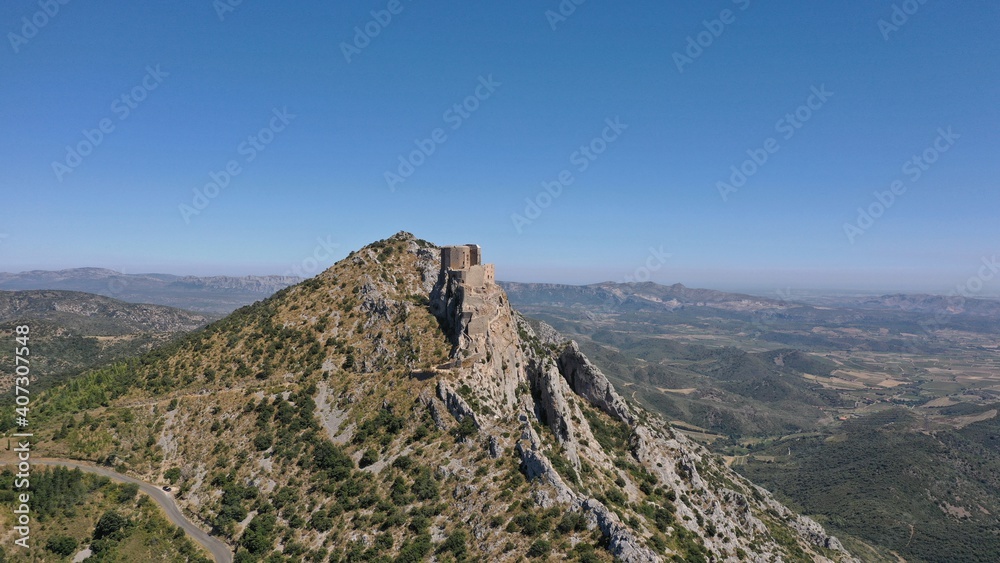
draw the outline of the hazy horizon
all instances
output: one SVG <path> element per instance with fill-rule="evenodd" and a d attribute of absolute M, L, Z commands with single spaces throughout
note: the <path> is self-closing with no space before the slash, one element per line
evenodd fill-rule
<path fill-rule="evenodd" d="M 686 276 L 679 274 L 674 277 L 662 272 L 652 273 L 649 279 L 641 275 L 618 273 L 617 277 L 594 274 L 587 277 L 581 272 L 566 274 L 541 274 L 520 268 L 515 265 L 506 276 L 498 274 L 498 281 L 505 282 L 554 284 L 583 286 L 608 282 L 621 283 L 648 281 L 666 286 L 680 284 L 690 288 L 708 289 L 795 301 L 797 297 L 830 296 L 842 294 L 878 295 L 899 293 L 946 295 L 962 295 L 968 298 L 994 299 L 1000 296 L 1000 290 L 985 288 L 977 292 L 941 285 L 878 285 L 850 284 L 848 280 L 839 285 L 776 283 L 767 281 L 751 282 L 746 273 L 729 275 L 719 273 L 717 277 L 710 277 L 703 274 Z M 290 269 L 214 269 L 208 266 L 204 269 L 182 270 L 168 270 L 164 269 L 136 270 L 115 267 L 91 265 L 49 268 L 33 268 L 17 271 L 0 271 L 0 274 L 23 274 L 35 271 L 51 272 L 87 268 L 95 268 L 111 270 L 127 275 L 162 275 L 206 277 L 223 276 L 274 276 L 297 275 Z M 319 274 L 333 263 L 312 272 L 301 271 L 305 279 Z M 764 272 L 759 274 L 762 280 L 781 279 Z M 502 273 L 504 269 L 502 263 L 498 269 Z M 733 282 L 739 278 L 742 282 Z"/>

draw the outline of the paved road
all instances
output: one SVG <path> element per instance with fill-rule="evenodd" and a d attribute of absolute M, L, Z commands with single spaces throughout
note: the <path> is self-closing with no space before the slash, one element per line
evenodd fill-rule
<path fill-rule="evenodd" d="M 184 530 L 190 537 L 209 551 L 218 563 L 232 563 L 233 555 L 228 546 L 216 538 L 211 536 L 185 517 L 175 502 L 172 496 L 166 493 L 156 486 L 116 472 L 111 469 L 77 461 L 60 459 L 38 459 L 32 458 L 32 465 L 61 466 L 79 469 L 86 472 L 101 475 L 120 482 L 137 484 L 143 492 L 147 494 L 164 509 L 170 521 Z"/>

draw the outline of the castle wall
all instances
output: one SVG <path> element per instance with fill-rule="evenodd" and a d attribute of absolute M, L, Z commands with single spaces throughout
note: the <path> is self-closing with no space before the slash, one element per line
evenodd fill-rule
<path fill-rule="evenodd" d="M 486 278 L 485 267 L 480 265 L 474 265 L 469 268 L 466 274 L 464 282 L 469 286 L 478 288 L 484 287 Z"/>

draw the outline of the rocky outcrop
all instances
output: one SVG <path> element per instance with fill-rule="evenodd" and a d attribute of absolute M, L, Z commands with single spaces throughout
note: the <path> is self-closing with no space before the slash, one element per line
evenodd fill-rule
<path fill-rule="evenodd" d="M 453 390 L 449 384 L 442 380 L 438 382 L 437 391 L 438 397 L 444 404 L 450 414 L 457 420 L 461 422 L 467 417 L 471 419 L 477 428 L 481 426 L 477 419 L 474 411 L 462 397 L 457 392 Z"/>
<path fill-rule="evenodd" d="M 461 369 L 466 383 L 500 412 L 512 412 L 518 404 L 516 390 L 519 384 L 526 382 L 527 360 L 521 350 L 515 315 L 500 287 L 494 284 L 470 285 L 454 272 L 441 270 L 430 294 L 430 310 L 439 320 L 452 344 L 451 359 L 448 369 Z"/>
<path fill-rule="evenodd" d="M 418 400 L 427 408 L 436 427 L 440 430 L 444 430 L 450 428 L 455 422 L 450 422 L 451 414 L 441 400 L 430 392 L 429 389 L 425 389 L 418 397 Z"/>
<path fill-rule="evenodd" d="M 635 418 L 625 401 L 619 396 L 604 374 L 585 357 L 575 342 L 570 342 L 559 355 L 558 362 L 560 372 L 566 379 L 573 391 L 613 417 L 630 425 L 634 423 Z"/>
<path fill-rule="evenodd" d="M 776 501 L 770 493 L 761 487 L 754 486 L 757 491 L 764 498 L 768 508 L 778 513 L 782 519 L 786 521 L 789 526 L 813 544 L 840 552 L 847 555 L 847 551 L 836 537 L 828 534 L 825 529 L 811 518 L 794 513 L 782 504 Z M 851 561 L 855 561 L 852 557 Z"/>
<path fill-rule="evenodd" d="M 539 479 L 550 487 L 545 490 L 536 490 L 536 498 L 543 507 L 549 507 L 554 503 L 571 504 L 576 501 L 577 495 L 565 482 L 553 466 L 551 462 L 543 453 L 543 445 L 537 434 L 531 426 L 529 416 L 521 415 L 522 433 L 515 446 L 515 450 L 521 458 L 523 471 L 529 480 Z"/>
<path fill-rule="evenodd" d="M 617 516 L 602 503 L 594 499 L 588 499 L 582 503 L 582 508 L 593 520 L 608 540 L 608 550 L 617 559 L 624 562 L 637 563 L 654 563 L 664 561 L 661 557 L 638 541 L 633 531 L 624 525 Z"/>

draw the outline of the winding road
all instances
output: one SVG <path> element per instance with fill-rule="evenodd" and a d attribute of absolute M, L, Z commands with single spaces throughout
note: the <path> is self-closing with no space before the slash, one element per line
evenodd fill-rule
<path fill-rule="evenodd" d="M 114 471 L 108 468 L 72 460 L 60 459 L 33 458 L 30 462 L 34 465 L 59 466 L 78 469 L 82 471 L 107 477 L 118 482 L 135 484 L 165 510 L 168 519 L 175 525 L 180 527 L 194 540 L 211 553 L 217 563 L 233 563 L 233 555 L 229 547 L 223 542 L 207 533 L 187 518 L 174 501 L 173 497 L 154 485 Z"/>

